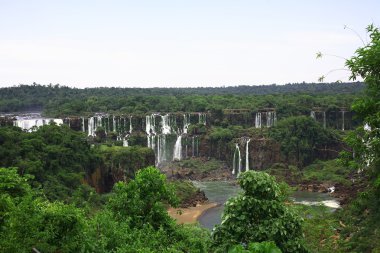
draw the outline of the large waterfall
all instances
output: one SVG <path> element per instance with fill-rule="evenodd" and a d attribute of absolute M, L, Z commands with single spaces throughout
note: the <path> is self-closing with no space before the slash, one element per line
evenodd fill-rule
<path fill-rule="evenodd" d="M 237 143 L 236 143 L 233 159 L 233 167 L 232 174 L 235 174 L 237 171 L 239 175 L 241 172 L 241 156 L 239 147 Z"/>
<path fill-rule="evenodd" d="M 248 138 L 246 142 L 246 165 L 245 163 L 246 167 L 246 171 L 250 170 L 249 169 L 249 145 L 250 139 Z"/>
<path fill-rule="evenodd" d="M 162 115 L 158 114 L 153 114 L 145 116 L 145 131 L 147 135 L 147 146 L 153 149 L 155 153 L 156 157 L 156 166 L 160 165 L 162 162 L 174 160 L 180 160 L 187 156 L 188 146 L 187 130 L 190 125 L 190 114 L 183 114 L 183 125 L 178 126 L 176 116 L 169 114 Z M 193 137 L 192 142 L 192 152 L 193 154 L 196 152 L 195 145 L 195 140 Z M 186 154 L 183 153 L 183 145 L 185 149 Z"/>
<path fill-rule="evenodd" d="M 62 119 L 42 118 L 29 118 L 17 117 L 15 121 L 14 120 L 13 125 L 19 127 L 24 130 L 31 131 L 33 127 L 38 127 L 49 124 L 51 122 L 53 122 L 58 125 L 62 125 L 63 124 L 63 120 Z"/>
<path fill-rule="evenodd" d="M 182 158 L 182 135 L 178 135 L 177 139 L 175 143 L 173 155 L 173 160 L 181 160 Z"/>

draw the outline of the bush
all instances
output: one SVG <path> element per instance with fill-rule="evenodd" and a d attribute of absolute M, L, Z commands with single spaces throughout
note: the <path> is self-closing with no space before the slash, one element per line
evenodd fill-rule
<path fill-rule="evenodd" d="M 244 192 L 237 196 L 228 200 L 225 206 L 221 224 L 216 226 L 213 234 L 214 242 L 214 246 L 219 249 L 228 249 L 230 245 L 242 244 L 246 245 L 251 242 L 274 241 L 279 248 L 284 252 L 304 252 L 306 251 L 301 242 L 302 238 L 302 219 L 289 207 L 282 202 L 281 190 L 274 178 L 266 173 L 253 171 L 248 171 L 241 174 L 238 179 L 240 185 Z"/>

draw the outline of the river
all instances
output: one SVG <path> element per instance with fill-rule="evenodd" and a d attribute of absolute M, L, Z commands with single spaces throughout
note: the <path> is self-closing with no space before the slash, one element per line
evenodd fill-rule
<path fill-rule="evenodd" d="M 225 202 L 231 197 L 235 196 L 241 191 L 240 187 L 236 185 L 232 182 L 226 181 L 217 181 L 203 182 L 193 181 L 194 185 L 204 191 L 206 195 L 210 202 L 214 202 L 218 204 L 218 206 L 207 210 L 200 216 L 198 220 L 202 226 L 211 229 L 217 224 L 220 224 Z M 290 198 L 296 203 L 307 205 L 324 205 L 330 208 L 335 209 L 339 207 L 338 201 L 326 193 L 307 192 L 301 191 L 295 191 Z"/>

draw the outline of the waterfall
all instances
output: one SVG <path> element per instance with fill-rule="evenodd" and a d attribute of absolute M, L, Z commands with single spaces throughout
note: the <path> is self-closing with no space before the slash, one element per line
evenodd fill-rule
<path fill-rule="evenodd" d="M 145 128 L 147 136 L 147 146 L 152 149 L 155 150 L 155 142 L 154 144 L 155 138 L 154 139 L 155 133 L 154 115 L 147 115 L 146 117 L 146 121 Z"/>
<path fill-rule="evenodd" d="M 130 116 L 129 119 L 130 120 L 129 123 L 129 133 L 131 134 L 133 129 L 132 126 L 132 116 Z"/>
<path fill-rule="evenodd" d="M 115 116 L 113 116 L 112 121 L 113 132 L 117 132 L 116 127 L 116 123 Z"/>
<path fill-rule="evenodd" d="M 166 135 L 160 134 L 158 135 L 157 136 L 157 144 L 156 148 L 157 152 L 156 159 L 156 166 L 158 166 L 161 162 L 166 161 Z"/>
<path fill-rule="evenodd" d="M 271 123 L 272 117 L 271 112 L 266 112 L 266 126 L 269 127 L 271 126 L 272 122 Z"/>
<path fill-rule="evenodd" d="M 250 140 L 248 137 L 246 144 L 246 171 L 250 170 L 249 169 L 249 144 Z"/>
<path fill-rule="evenodd" d="M 206 125 L 206 114 L 204 113 L 198 113 L 198 119 L 199 117 L 198 123 L 201 124 Z"/>
<path fill-rule="evenodd" d="M 170 134 L 171 132 L 170 119 L 169 114 L 165 114 L 167 115 L 161 116 L 161 133 L 164 134 Z"/>
<path fill-rule="evenodd" d="M 346 130 L 345 129 L 345 111 L 342 111 L 342 131 Z"/>
<path fill-rule="evenodd" d="M 147 147 L 151 148 L 151 146 L 150 135 L 147 135 Z"/>
<path fill-rule="evenodd" d="M 310 113 L 310 117 L 314 119 L 315 121 L 316 119 L 316 115 L 314 111 L 311 111 Z"/>
<path fill-rule="evenodd" d="M 183 131 L 184 134 L 187 134 L 188 132 L 188 128 L 190 124 L 190 114 L 185 114 L 182 116 L 184 116 Z"/>
<path fill-rule="evenodd" d="M 235 174 L 236 172 L 236 170 L 238 170 L 238 174 L 242 173 L 241 172 L 241 156 L 239 147 L 237 143 L 236 142 L 236 147 L 234 152 L 233 161 L 233 167 L 232 174 Z M 237 168 L 236 166 L 237 164 Z"/>
<path fill-rule="evenodd" d="M 129 135 L 126 135 L 123 139 L 123 147 L 128 147 L 129 146 L 128 141 L 128 139 Z"/>
<path fill-rule="evenodd" d="M 96 119 L 97 127 L 101 127 L 102 125 L 102 117 L 101 116 L 97 116 L 97 121 Z"/>
<path fill-rule="evenodd" d="M 255 127 L 257 128 L 261 128 L 261 112 L 257 112 L 255 116 Z"/>
<path fill-rule="evenodd" d="M 155 125 L 155 115 L 153 114 L 151 115 L 147 115 L 146 118 L 146 131 L 147 135 L 156 134 L 155 129 L 156 128 Z"/>
<path fill-rule="evenodd" d="M 326 113 L 324 110 L 323 115 L 323 127 L 326 128 Z"/>
<path fill-rule="evenodd" d="M 270 112 L 266 112 L 266 119 L 267 123 L 266 125 L 267 127 L 271 127 L 274 126 L 277 120 L 276 113 L 275 111 L 268 111 Z M 260 115 L 260 127 L 261 125 L 261 113 Z"/>
<path fill-rule="evenodd" d="M 181 160 L 182 156 L 181 158 L 182 152 L 182 136 L 180 135 L 179 134 L 175 143 L 173 157 L 173 161 L 176 160 Z"/>
<path fill-rule="evenodd" d="M 88 120 L 88 136 L 94 136 L 95 134 L 96 127 L 95 123 L 95 119 L 94 117 L 90 117 Z"/>
<path fill-rule="evenodd" d="M 164 135 L 163 134 L 162 138 L 161 142 L 160 142 L 162 146 L 161 150 L 162 150 L 161 152 L 162 156 L 161 161 L 166 161 L 166 136 Z"/>
<path fill-rule="evenodd" d="M 162 135 L 158 135 L 157 138 L 157 147 L 156 162 L 156 167 L 161 161 L 161 140 L 160 136 Z"/>
<path fill-rule="evenodd" d="M 85 132 L 85 120 L 83 116 L 82 119 L 82 132 Z"/>
<path fill-rule="evenodd" d="M 63 120 L 61 119 L 54 119 L 48 118 L 44 119 L 38 118 L 40 119 L 33 119 L 27 118 L 29 119 L 22 118 L 18 118 L 17 116 L 17 118 L 13 123 L 13 125 L 19 127 L 24 130 L 26 130 L 29 132 L 33 131 L 33 128 L 38 128 L 51 122 L 53 122 L 57 124 L 57 125 L 61 125 L 63 124 Z"/>

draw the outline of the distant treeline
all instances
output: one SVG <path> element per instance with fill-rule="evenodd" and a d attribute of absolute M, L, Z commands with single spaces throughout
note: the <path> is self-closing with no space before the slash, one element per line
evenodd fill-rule
<path fill-rule="evenodd" d="M 4 88 L 0 88 L 0 112 L 12 112 L 34 110 L 43 110 L 46 115 L 54 116 L 77 115 L 96 112 L 142 113 L 151 112 L 198 111 L 219 110 L 230 108 L 256 109 L 262 107 L 276 107 L 286 105 L 288 101 L 292 106 L 298 106 L 294 97 L 301 99 L 303 104 L 306 102 L 308 106 L 320 106 L 325 107 L 333 105 L 338 106 L 349 106 L 353 99 L 361 93 L 366 84 L 359 82 L 353 83 L 304 83 L 277 85 L 214 87 L 182 88 L 123 88 L 107 87 L 81 89 L 58 85 L 41 85 L 34 83 L 30 85 L 22 85 Z"/>

